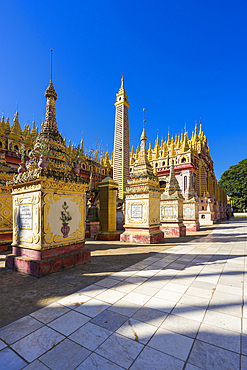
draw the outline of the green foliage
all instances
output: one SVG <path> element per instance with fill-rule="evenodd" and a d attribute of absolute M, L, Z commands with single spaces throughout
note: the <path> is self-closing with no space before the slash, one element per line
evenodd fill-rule
<path fill-rule="evenodd" d="M 225 190 L 228 196 L 230 197 L 234 211 L 240 211 L 247 210 L 247 159 L 244 159 L 236 165 L 231 166 L 228 170 L 223 173 L 219 182 L 220 184 Z"/>
<path fill-rule="evenodd" d="M 63 209 L 63 211 L 61 211 L 61 215 L 60 220 L 64 223 L 68 223 L 71 219 L 72 221 L 72 218 L 67 210 L 69 207 L 65 201 L 62 207 Z"/>

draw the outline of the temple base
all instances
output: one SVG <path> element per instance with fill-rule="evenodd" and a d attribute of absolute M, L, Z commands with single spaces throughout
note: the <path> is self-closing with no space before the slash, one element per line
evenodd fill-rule
<path fill-rule="evenodd" d="M 91 222 L 86 222 L 86 230 L 90 232 L 91 233 L 98 233 L 100 225 L 99 227 L 99 221 L 89 221 Z"/>
<path fill-rule="evenodd" d="M 119 241 L 120 239 L 120 233 L 118 231 L 110 232 L 105 232 L 101 231 L 95 236 L 95 240 L 108 241 Z"/>
<path fill-rule="evenodd" d="M 159 227 L 154 227 L 156 228 L 142 229 L 125 228 L 125 233 L 121 234 L 120 239 L 121 241 L 139 243 L 150 244 L 154 244 L 160 242 L 164 240 L 164 234 L 160 229 Z"/>
<path fill-rule="evenodd" d="M 160 229 L 164 234 L 165 237 L 182 237 L 186 236 L 186 227 L 184 224 L 176 223 L 162 223 L 161 221 L 161 225 Z"/>
<path fill-rule="evenodd" d="M 200 226 L 199 222 L 193 221 L 184 221 L 184 225 L 186 226 L 186 231 L 196 231 L 200 230 Z"/>
<path fill-rule="evenodd" d="M 10 231 L 0 231 L 0 252 L 8 250 L 12 247 L 11 246 L 13 238 L 12 230 Z"/>
<path fill-rule="evenodd" d="M 85 248 L 85 242 L 75 244 L 46 250 L 42 251 L 29 249 L 21 247 L 13 246 L 12 250 L 12 254 L 7 256 L 5 262 L 5 266 L 10 269 L 28 274 L 36 277 L 40 277 L 78 265 L 83 264 L 90 261 L 91 257 L 91 250 Z"/>

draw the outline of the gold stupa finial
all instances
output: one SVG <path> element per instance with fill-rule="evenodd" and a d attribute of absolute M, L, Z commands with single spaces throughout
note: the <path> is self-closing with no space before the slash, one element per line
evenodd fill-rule
<path fill-rule="evenodd" d="M 145 116 L 145 108 L 143 108 L 143 130 L 145 127 L 145 121 L 146 123 Z"/>
<path fill-rule="evenodd" d="M 50 80 L 52 83 L 52 51 L 54 50 L 50 49 L 51 53 L 51 57 L 50 68 Z"/>

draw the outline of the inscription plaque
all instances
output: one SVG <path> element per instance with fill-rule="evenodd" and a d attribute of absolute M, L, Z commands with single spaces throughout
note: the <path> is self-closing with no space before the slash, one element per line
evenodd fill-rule
<path fill-rule="evenodd" d="M 134 218 L 142 218 L 142 206 L 141 204 L 139 205 L 132 205 L 131 208 L 131 217 Z"/>
<path fill-rule="evenodd" d="M 21 205 L 20 206 L 20 214 L 19 212 L 20 218 L 20 229 L 29 230 L 27 229 L 32 229 L 32 205 L 30 204 L 23 204 Z"/>

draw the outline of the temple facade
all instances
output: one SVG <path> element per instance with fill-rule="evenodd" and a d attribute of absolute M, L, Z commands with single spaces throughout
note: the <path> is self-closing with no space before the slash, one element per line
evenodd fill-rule
<path fill-rule="evenodd" d="M 171 138 L 168 131 L 168 141 L 159 140 L 158 134 L 153 149 L 149 143 L 148 158 L 153 167 L 153 170 L 158 176 L 161 188 L 165 188 L 167 183 L 170 172 L 170 167 L 173 161 L 175 174 L 183 196 L 189 188 L 195 189 L 199 203 L 198 211 L 200 224 L 211 224 L 225 218 L 226 214 L 227 197 L 225 192 L 220 186 L 217 181 L 214 171 L 213 161 L 210 154 L 206 136 L 203 131 L 201 122 L 199 121 L 200 127 L 199 134 L 196 126 L 189 140 L 188 132 Z M 139 147 L 134 154 L 133 146 L 130 155 L 130 173 L 132 172 L 135 163 L 139 156 Z M 206 210 L 208 213 L 210 207 L 210 217 L 206 214 Z"/>

